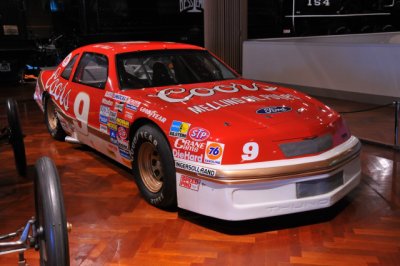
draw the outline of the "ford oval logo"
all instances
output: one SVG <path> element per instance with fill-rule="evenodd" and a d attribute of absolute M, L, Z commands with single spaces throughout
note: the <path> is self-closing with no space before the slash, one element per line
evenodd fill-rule
<path fill-rule="evenodd" d="M 271 106 L 269 107 L 265 107 L 257 110 L 256 113 L 259 114 L 272 114 L 279 113 L 288 112 L 292 110 L 292 108 L 285 106 Z"/>

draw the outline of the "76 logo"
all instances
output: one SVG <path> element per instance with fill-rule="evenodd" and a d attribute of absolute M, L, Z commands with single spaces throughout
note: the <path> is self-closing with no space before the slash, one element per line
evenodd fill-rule
<path fill-rule="evenodd" d="M 215 164 L 221 164 L 222 159 L 223 155 L 224 148 L 224 144 L 215 142 L 212 142 L 208 141 L 206 146 L 204 162 L 206 163 Z"/>

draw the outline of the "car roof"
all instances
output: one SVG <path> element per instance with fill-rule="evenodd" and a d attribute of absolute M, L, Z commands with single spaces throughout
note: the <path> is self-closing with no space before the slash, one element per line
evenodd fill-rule
<path fill-rule="evenodd" d="M 104 53 L 111 54 L 116 54 L 129 52 L 133 52 L 155 50 L 181 49 L 201 50 L 205 50 L 204 48 L 197 46 L 188 44 L 169 42 L 159 42 L 137 41 L 132 41 L 130 42 L 109 42 L 90 44 L 80 48 L 84 51 L 88 51 Z"/>

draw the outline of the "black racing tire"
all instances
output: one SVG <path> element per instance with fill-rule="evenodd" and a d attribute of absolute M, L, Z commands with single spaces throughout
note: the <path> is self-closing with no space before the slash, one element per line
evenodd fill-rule
<path fill-rule="evenodd" d="M 23 139 L 23 135 L 22 128 L 20 122 L 19 116 L 18 105 L 14 99 L 10 98 L 6 100 L 7 108 L 7 115 L 10 133 L 9 140 L 12 146 L 14 154 L 15 162 L 18 173 L 22 176 L 26 176 L 26 171 L 27 167 L 26 158 L 25 148 Z"/>
<path fill-rule="evenodd" d="M 49 95 L 44 96 L 44 115 L 45 123 L 50 134 L 53 138 L 60 141 L 64 141 L 66 136 L 66 134 L 63 128 L 62 127 L 57 115 L 57 107 Z"/>
<path fill-rule="evenodd" d="M 42 157 L 37 161 L 35 166 L 36 170 L 36 174 L 34 182 L 35 192 L 35 205 L 36 209 L 35 226 L 37 231 L 36 246 L 40 253 L 40 265 L 48 265 L 67 266 L 70 264 L 69 255 L 69 248 L 67 224 L 62 193 L 59 176 L 56 168 L 52 160 L 47 157 Z"/>
<path fill-rule="evenodd" d="M 176 208 L 177 203 L 176 188 L 176 170 L 174 164 L 174 159 L 166 138 L 156 126 L 150 125 L 144 125 L 137 130 L 132 140 L 131 150 L 133 157 L 132 167 L 135 180 L 141 193 L 147 202 L 157 207 L 164 209 L 171 209 Z"/>

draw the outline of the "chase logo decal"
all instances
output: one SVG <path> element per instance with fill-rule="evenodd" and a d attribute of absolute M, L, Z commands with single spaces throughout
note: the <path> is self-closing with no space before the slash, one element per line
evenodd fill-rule
<path fill-rule="evenodd" d="M 214 164 L 221 164 L 222 159 L 224 150 L 224 144 L 220 143 L 207 141 L 207 145 L 205 151 L 205 156 L 204 161 L 205 163 Z"/>
<path fill-rule="evenodd" d="M 177 137 L 186 138 L 188 132 L 191 125 L 190 123 L 183 122 L 174 120 L 171 125 L 170 131 L 169 135 L 172 136 Z"/>
<path fill-rule="evenodd" d="M 259 114 L 272 114 L 279 113 L 288 112 L 292 110 L 292 108 L 285 106 L 272 106 L 270 107 L 265 107 L 257 110 L 256 113 Z"/>

